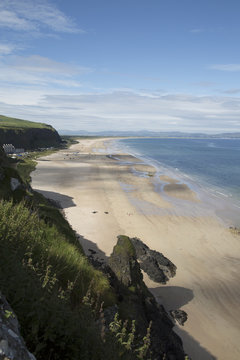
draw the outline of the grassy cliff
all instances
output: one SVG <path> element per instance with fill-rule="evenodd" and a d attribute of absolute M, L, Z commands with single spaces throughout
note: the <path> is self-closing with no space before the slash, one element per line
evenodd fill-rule
<path fill-rule="evenodd" d="M 12 144 L 17 148 L 31 149 L 35 149 L 41 147 L 48 147 L 57 146 L 61 143 L 61 139 L 59 135 L 55 129 L 51 126 L 46 124 L 13 118 L 0 115 L 0 145 L 8 143 Z"/>
<path fill-rule="evenodd" d="M 137 359 L 136 355 L 125 348 L 105 325 L 104 314 L 105 308 L 111 309 L 117 301 L 116 296 L 106 275 L 92 266 L 85 255 L 75 233 L 58 209 L 40 194 L 34 192 L 26 181 L 27 175 L 23 181 L 13 162 L 5 156 L 0 147 L 0 290 L 6 297 L 16 315 L 21 326 L 21 333 L 29 350 L 36 356 L 37 360 L 46 359 L 56 360 L 60 359 L 71 360 L 84 359 L 88 360 Z M 14 190 L 11 184 L 14 178 L 18 185 Z"/>
<path fill-rule="evenodd" d="M 0 116 L 0 129 L 27 129 L 31 128 L 44 129 L 49 129 L 53 131 L 53 128 L 49 125 L 42 123 L 29 121 L 16 118 L 8 117 L 1 115 Z"/>
<path fill-rule="evenodd" d="M 0 290 L 6 297 L 18 319 L 21 326 L 21 333 L 25 340 L 28 348 L 38 359 L 61 360 L 76 360 L 80 359 L 91 360 L 147 360 L 151 359 L 161 360 L 166 359 L 185 360 L 181 341 L 172 331 L 173 324 L 163 309 L 158 307 L 142 280 L 142 275 L 136 257 L 136 251 L 130 239 L 126 236 L 121 236 L 110 258 L 110 267 L 100 263 L 91 263 L 84 253 L 75 233 L 59 209 L 40 194 L 33 191 L 30 185 L 30 173 L 34 166 L 32 159 L 24 159 L 18 162 L 5 156 L 0 146 Z"/>

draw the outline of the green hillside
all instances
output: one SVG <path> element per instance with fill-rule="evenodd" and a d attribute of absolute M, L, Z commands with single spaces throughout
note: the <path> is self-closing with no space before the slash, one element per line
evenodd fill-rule
<path fill-rule="evenodd" d="M 13 118 L 0 115 L 0 146 L 4 144 L 13 144 L 17 148 L 23 148 L 26 150 L 34 150 L 38 148 L 45 147 L 58 147 L 62 142 L 62 141 L 57 131 L 50 125 L 42 123 Z"/>
<path fill-rule="evenodd" d="M 29 128 L 46 129 L 51 129 L 53 130 L 52 126 L 42 123 L 24 120 L 16 118 L 9 117 L 1 115 L 0 116 L 0 129 L 25 129 Z"/>

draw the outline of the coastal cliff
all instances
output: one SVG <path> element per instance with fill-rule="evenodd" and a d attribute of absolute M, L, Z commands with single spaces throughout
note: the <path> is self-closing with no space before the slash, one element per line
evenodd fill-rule
<path fill-rule="evenodd" d="M 76 360 L 80 358 L 95 360 L 121 360 L 153 359 L 158 360 L 185 360 L 181 339 L 172 331 L 174 324 L 163 307 L 158 305 L 144 283 L 140 268 L 150 268 L 149 276 L 156 277 L 160 283 L 166 283 L 170 277 L 175 275 L 176 269 L 175 265 L 161 254 L 151 250 L 138 239 L 131 239 L 126 236 L 119 236 L 109 260 L 109 265 L 99 263 L 86 257 L 76 235 L 58 208 L 42 196 L 32 190 L 30 185 L 23 181 L 15 166 L 14 160 L 7 158 L 0 147 L 0 199 L 8 199 L 0 202 L 0 253 L 0 290 L 10 305 L 21 327 L 21 334 L 29 351 L 39 360 L 44 359 L 50 354 L 52 359 Z M 8 347 L 0 350 L 9 353 L 13 345 L 6 337 L 4 344 L 8 341 Z M 155 265 L 149 267 L 150 263 Z"/>
<path fill-rule="evenodd" d="M 58 146 L 62 142 L 60 137 L 58 133 L 52 126 L 40 123 L 11 118 L 0 115 L 0 146 L 4 144 L 13 144 L 17 148 L 23 148 L 28 150 L 32 150 L 37 148 L 46 147 L 51 147 Z"/>

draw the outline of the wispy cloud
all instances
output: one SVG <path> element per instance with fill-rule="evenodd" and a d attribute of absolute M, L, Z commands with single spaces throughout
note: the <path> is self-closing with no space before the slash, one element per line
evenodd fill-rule
<path fill-rule="evenodd" d="M 85 32 L 78 27 L 70 17 L 68 17 L 55 6 L 54 4 L 50 3 L 46 0 L 1 0 L 0 5 L 0 27 L 9 29 L 14 30 L 29 31 L 30 30 L 38 32 L 42 30 L 50 29 L 56 32 L 74 33 Z"/>
<path fill-rule="evenodd" d="M 213 65 L 212 65 L 208 68 L 215 70 L 225 71 L 232 72 L 236 72 L 240 71 L 240 64 L 215 64 Z"/>
<path fill-rule="evenodd" d="M 80 94 L 79 92 L 71 95 L 61 90 L 57 92 L 52 89 L 46 93 L 36 90 L 25 89 L 25 95 L 22 94 L 22 88 L 13 93 L 14 101 L 12 100 L 11 106 L 3 99 L 10 99 L 11 89 L 3 91 L 0 88 L 0 97 L 3 101 L 0 105 L 0 112 L 8 114 L 11 116 L 19 116 L 19 114 L 29 120 L 34 119 L 47 122 L 51 119 L 51 124 L 59 129 L 81 130 L 137 130 L 146 129 L 158 131 L 165 131 L 178 130 L 194 132 L 208 132 L 239 131 L 240 125 L 240 99 L 235 97 L 225 96 L 212 97 L 210 96 L 196 96 L 185 94 L 174 94 L 154 96 L 151 94 L 140 95 L 132 91 L 118 91 L 102 93 Z"/>
<path fill-rule="evenodd" d="M 4 43 L 0 43 L 0 58 L 3 55 L 8 55 L 14 52 L 15 49 L 17 49 L 17 46 L 13 44 Z"/>
<path fill-rule="evenodd" d="M 223 93 L 232 95 L 240 93 L 240 88 L 232 88 L 234 89 L 230 89 L 223 91 Z"/>
<path fill-rule="evenodd" d="M 0 79 L 2 87 L 18 86 L 22 86 L 22 88 L 26 88 L 28 86 L 36 86 L 42 89 L 43 92 L 48 92 L 48 90 L 55 86 L 60 87 L 76 88 L 82 86 L 78 76 L 92 72 L 92 69 L 62 62 L 58 62 L 48 58 L 37 55 L 25 56 L 8 55 L 4 57 L 0 58 Z M 3 48 L 6 52 L 8 49 Z M 1 52 L 1 45 L 0 50 Z"/>
<path fill-rule="evenodd" d="M 199 82 L 191 83 L 191 85 L 198 86 L 205 88 L 209 88 L 217 85 L 217 83 L 215 82 L 205 81 L 201 81 Z"/>
<path fill-rule="evenodd" d="M 16 70 L 41 73 L 49 73 L 53 74 L 57 73 L 65 75 L 72 75 L 82 73 L 86 73 L 91 72 L 91 69 L 86 67 L 82 67 L 74 65 L 56 61 L 49 58 L 36 55 L 29 56 L 9 56 L 6 61 L 8 64 L 10 66 Z"/>

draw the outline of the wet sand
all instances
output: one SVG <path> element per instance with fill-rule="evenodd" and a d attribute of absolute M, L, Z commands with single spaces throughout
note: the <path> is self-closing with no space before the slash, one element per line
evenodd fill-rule
<path fill-rule="evenodd" d="M 236 360 L 240 358 L 240 325 L 239 321 L 240 309 L 240 236 L 230 232 L 211 211 L 205 211 L 204 206 L 193 191 L 184 184 L 179 184 L 177 180 L 165 176 L 160 178 L 162 182 L 162 192 L 156 192 L 154 181 L 156 173 L 154 168 L 127 154 L 109 155 L 105 139 L 86 139 L 66 150 L 62 150 L 38 161 L 37 170 L 32 175 L 34 187 L 48 197 L 60 202 L 71 225 L 81 237 L 81 242 L 87 254 L 91 248 L 97 252 L 96 256 L 103 259 L 110 254 L 119 234 L 138 237 L 151 248 L 160 251 L 177 266 L 177 275 L 165 285 L 154 283 L 144 274 L 145 281 L 159 302 L 169 310 L 181 308 L 188 313 L 188 320 L 183 327 L 175 326 L 175 330 L 183 340 L 185 351 L 195 360 L 215 359 L 226 360 Z"/>

